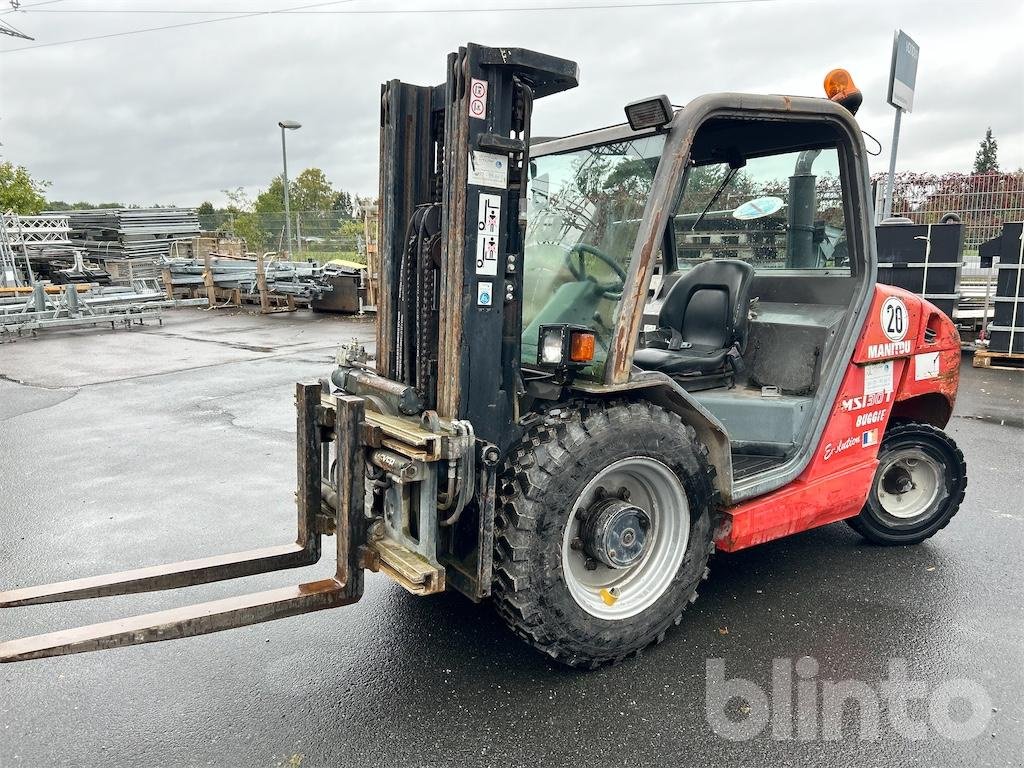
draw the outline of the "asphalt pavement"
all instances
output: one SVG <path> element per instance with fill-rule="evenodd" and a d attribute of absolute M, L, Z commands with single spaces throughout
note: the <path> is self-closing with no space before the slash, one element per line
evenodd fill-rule
<path fill-rule="evenodd" d="M 713 560 L 711 577 L 679 627 L 639 659 L 590 673 L 561 668 L 514 638 L 487 604 L 475 605 L 456 594 L 417 599 L 379 575 L 368 574 L 365 598 L 353 606 L 193 639 L 0 666 L 0 766 L 555 766 L 564 765 L 783 766 L 1019 766 L 1024 764 L 1024 402 L 1024 373 L 974 370 L 965 356 L 960 399 L 948 429 L 967 456 L 970 480 L 962 511 L 942 533 L 917 548 L 870 546 L 842 522 Z M 127 332 L 75 331 L 0 346 L 0 589 L 288 542 L 294 537 L 294 382 L 327 373 L 338 341 L 372 338 L 372 322 L 303 314 L 260 317 L 185 310 L 168 313 L 166 325 Z M 15 609 L 0 613 L 0 640 L 308 580 L 331 571 L 327 558 L 315 567 L 165 593 Z M 825 694 L 843 683 L 860 699 L 830 720 Z M 717 673 L 746 683 L 708 683 Z M 911 694 L 905 713 L 892 702 Z"/>

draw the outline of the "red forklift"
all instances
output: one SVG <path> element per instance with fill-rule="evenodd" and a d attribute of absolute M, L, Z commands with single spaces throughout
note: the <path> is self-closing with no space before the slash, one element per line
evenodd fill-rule
<path fill-rule="evenodd" d="M 878 284 L 867 158 L 854 114 L 862 98 L 847 72 L 835 69 L 825 81 L 827 98 L 719 93 L 699 97 L 676 109 L 664 95 L 630 103 L 622 125 L 547 140 L 530 136 L 534 102 L 578 85 L 576 63 L 531 51 L 469 44 L 448 56 L 446 82 L 432 87 L 391 81 L 381 86 L 379 290 L 375 355 L 354 342 L 339 351 L 337 367 L 321 380 L 297 384 L 298 533 L 296 543 L 42 586 L 18 586 L 0 594 L 2 608 L 167 589 L 308 565 L 320 559 L 322 537 L 334 536 L 337 566 L 332 578 L 2 643 L 0 661 L 17 661 L 187 637 L 349 604 L 361 599 L 365 570 L 383 573 L 418 596 L 454 589 L 475 601 L 490 599 L 515 633 L 560 663 L 588 668 L 622 659 L 662 640 L 696 596 L 714 550 L 731 552 L 843 519 L 872 543 L 903 546 L 923 541 L 948 524 L 964 498 L 967 471 L 961 451 L 943 430 L 951 415 L 958 385 L 960 346 L 956 328 L 938 308 L 906 291 Z"/>

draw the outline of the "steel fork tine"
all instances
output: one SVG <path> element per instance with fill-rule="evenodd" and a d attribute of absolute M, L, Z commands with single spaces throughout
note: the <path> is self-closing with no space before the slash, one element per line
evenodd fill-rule
<path fill-rule="evenodd" d="M 0 663 L 20 661 L 134 645 L 206 634 L 349 604 L 358 600 L 358 595 L 347 594 L 344 584 L 334 578 L 254 593 L 24 638 L 0 643 Z"/>
<path fill-rule="evenodd" d="M 237 578 L 272 571 L 308 565 L 318 561 L 319 553 L 297 544 L 289 544 L 108 574 L 8 591 L 0 593 L 0 608 L 76 600 L 162 590 Z"/>

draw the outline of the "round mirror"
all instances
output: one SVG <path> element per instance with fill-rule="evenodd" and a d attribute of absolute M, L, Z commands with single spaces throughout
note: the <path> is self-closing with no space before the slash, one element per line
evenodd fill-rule
<path fill-rule="evenodd" d="M 771 196 L 753 199 L 742 204 L 733 211 L 732 218 L 743 221 L 756 219 L 771 215 L 780 210 L 785 204 L 782 198 Z"/>

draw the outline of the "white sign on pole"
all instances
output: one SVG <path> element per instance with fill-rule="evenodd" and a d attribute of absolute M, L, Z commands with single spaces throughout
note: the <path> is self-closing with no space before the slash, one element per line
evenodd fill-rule
<path fill-rule="evenodd" d="M 893 106 L 907 112 L 912 111 L 920 47 L 908 35 L 901 30 L 896 30 L 894 40 L 887 101 Z"/>

